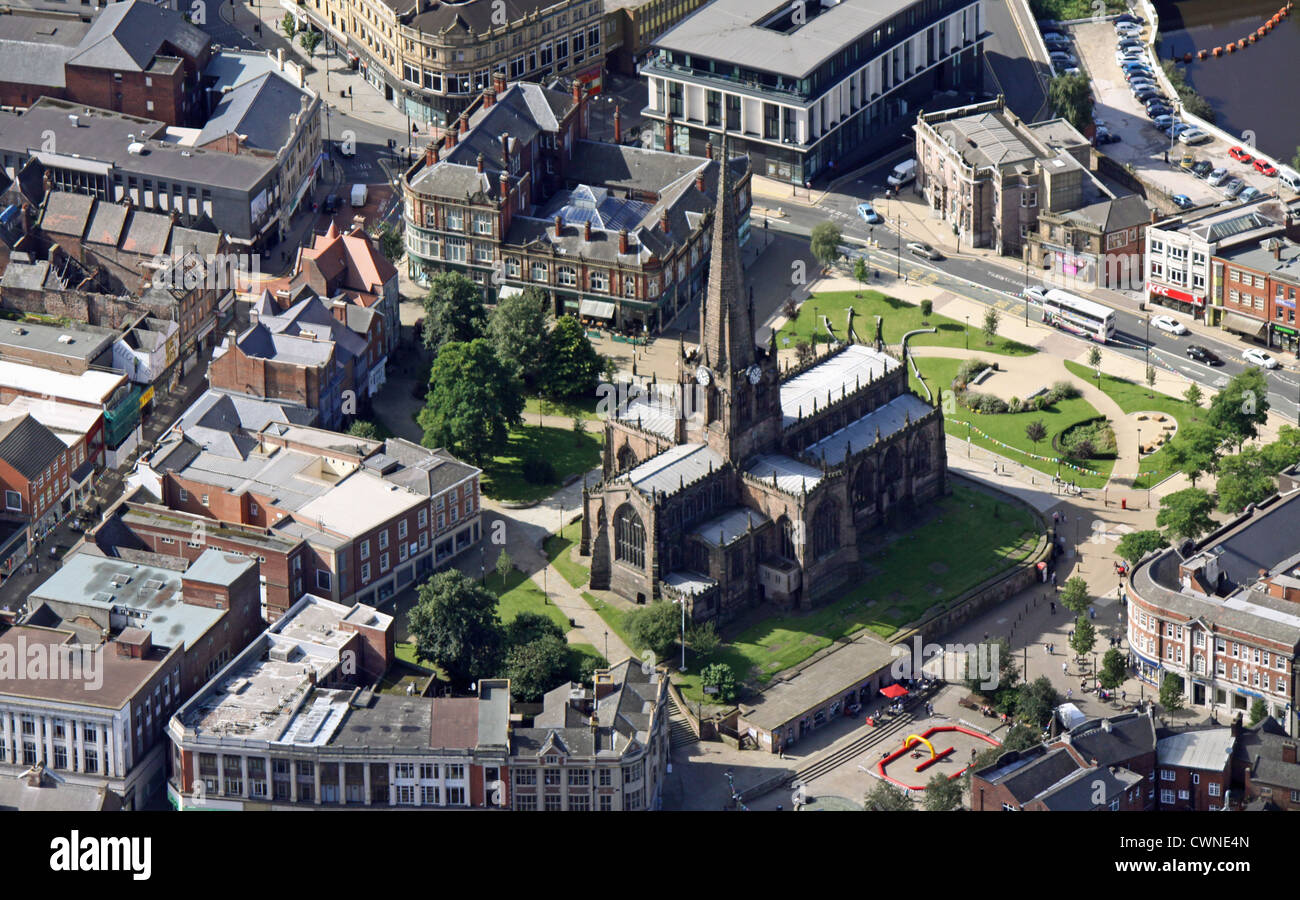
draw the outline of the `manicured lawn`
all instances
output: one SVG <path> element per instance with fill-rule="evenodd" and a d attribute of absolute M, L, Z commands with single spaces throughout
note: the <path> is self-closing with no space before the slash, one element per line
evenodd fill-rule
<path fill-rule="evenodd" d="M 1179 429 L 1204 420 L 1207 410 L 1171 396 L 1153 391 L 1145 385 L 1103 374 L 1100 381 L 1100 389 L 1114 400 L 1126 413 L 1157 412 L 1175 417 Z M 1135 488 L 1146 489 L 1174 474 L 1168 467 L 1166 448 L 1162 448 L 1144 457 L 1140 462 L 1139 476 L 1134 483 Z M 1068 360 L 1065 367 L 1080 378 L 1089 378 L 1096 384 L 1095 370 Z"/>
<path fill-rule="evenodd" d="M 591 658 L 595 663 L 597 668 L 608 668 L 608 663 L 598 649 L 590 644 L 582 643 L 568 644 L 570 671 L 577 671 L 581 661 L 585 658 Z"/>
<path fill-rule="evenodd" d="M 938 333 L 917 335 L 909 341 L 909 346 L 942 346 L 960 348 L 968 346 L 965 321 L 957 321 L 934 313 L 927 319 L 923 319 L 920 306 L 870 290 L 864 290 L 860 298 L 854 291 L 821 293 L 813 296 L 801 306 L 799 317 L 783 327 L 779 334 L 780 347 L 787 346 L 784 339 L 789 336 L 789 347 L 801 341 L 810 341 L 815 330 L 819 341 L 831 340 L 819 323 L 822 316 L 828 317 L 838 338 L 847 339 L 848 308 L 854 309 L 854 329 L 862 340 L 871 341 L 875 335 L 875 315 L 883 316 L 883 335 L 886 343 L 897 346 L 906 332 L 934 326 Z M 997 336 L 992 346 L 986 346 L 980 322 L 971 321 L 968 345 L 976 352 L 1019 356 L 1030 355 L 1037 352 L 1034 348 Z"/>
<path fill-rule="evenodd" d="M 885 639 L 934 607 L 944 606 L 969 589 L 1030 555 L 1038 538 L 1034 516 L 1020 506 L 1001 502 L 985 492 L 957 486 L 952 495 L 937 503 L 927 520 L 863 559 L 867 574 L 839 599 L 807 614 L 778 616 L 748 628 L 705 659 L 688 659 L 689 672 L 679 680 L 686 698 L 706 701 L 699 680 L 700 669 L 711 662 L 722 662 L 731 666 L 739 679 L 764 685 L 780 672 L 803 661 L 836 639 L 868 628 Z"/>
<path fill-rule="evenodd" d="M 507 624 L 523 612 L 530 612 L 546 616 L 567 632 L 570 628 L 568 617 L 554 605 L 548 603 L 542 588 L 517 569 L 512 570 L 504 581 L 490 568 L 486 576 L 486 587 L 499 597 L 498 613 L 503 624 Z M 489 559 L 489 566 L 496 560 Z"/>
<path fill-rule="evenodd" d="M 611 630 L 618 635 L 629 648 L 635 649 L 635 643 L 631 640 L 627 630 L 627 618 L 630 613 L 606 603 L 588 592 L 582 592 L 582 597 L 600 617 Z"/>
<path fill-rule="evenodd" d="M 1052 458 L 1056 456 L 1051 443 L 1054 437 L 1074 425 L 1101 415 L 1092 405 L 1081 397 L 1060 402 L 1043 410 L 1009 414 L 980 414 L 963 407 L 945 407 L 945 426 L 948 433 L 963 440 L 969 435 L 966 423 L 983 432 L 988 439 L 970 430 L 971 443 L 1049 475 L 1057 475 L 1058 464 L 1047 459 L 1036 459 L 1025 454 L 1033 453 L 1039 456 Z M 932 391 L 943 390 L 946 404 L 951 383 L 962 361 L 957 359 L 915 357 L 916 361 Z M 1089 467 L 1100 474 L 1090 475 L 1075 471 L 1064 465 L 1059 467 L 1061 477 L 1071 479 L 1084 488 L 1104 488 L 1114 465 L 1114 460 L 1091 460 Z M 1025 434 L 1026 425 L 1040 419 L 1047 430 L 1047 437 L 1036 446 Z M 909 375 L 913 388 L 923 396 L 914 375 Z M 996 441 L 1025 452 L 1017 452 L 998 445 Z"/>
<path fill-rule="evenodd" d="M 572 560 L 572 549 L 579 543 L 581 535 L 581 520 L 563 526 L 563 530 L 558 534 L 552 535 L 545 540 L 544 547 L 547 557 L 553 566 L 573 588 L 581 588 L 588 582 L 590 575 L 590 568 Z"/>
<path fill-rule="evenodd" d="M 588 471 L 600 463 L 602 436 L 591 433 L 577 433 L 569 429 L 525 425 L 511 431 L 508 445 L 504 452 L 484 465 L 483 493 L 495 500 L 509 502 L 535 502 L 547 497 L 563 486 L 564 480 L 572 475 Z M 535 456 L 551 461 L 557 478 L 549 484 L 532 484 L 524 479 L 522 471 L 523 459 Z"/>
<path fill-rule="evenodd" d="M 525 423 L 536 423 L 538 415 L 573 417 L 578 416 L 586 420 L 598 420 L 597 409 L 599 398 L 593 393 L 592 397 L 558 401 L 543 399 L 536 397 L 527 398 L 525 402 L 524 419 Z"/>

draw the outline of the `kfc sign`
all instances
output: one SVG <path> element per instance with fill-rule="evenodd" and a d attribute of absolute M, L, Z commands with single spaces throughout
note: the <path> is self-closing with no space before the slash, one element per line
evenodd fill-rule
<path fill-rule="evenodd" d="M 1204 298 L 1199 298 L 1189 293 L 1148 281 L 1147 288 L 1149 293 L 1159 296 L 1163 296 L 1186 303 L 1198 306 L 1204 306 Z"/>

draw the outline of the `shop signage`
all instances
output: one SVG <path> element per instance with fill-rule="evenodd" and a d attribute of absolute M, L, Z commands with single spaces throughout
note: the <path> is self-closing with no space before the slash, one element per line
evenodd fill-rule
<path fill-rule="evenodd" d="M 1200 306 L 1204 306 L 1204 300 L 1186 292 L 1148 281 L 1147 286 L 1148 291 L 1153 294 L 1166 297 L 1186 303 Z"/>

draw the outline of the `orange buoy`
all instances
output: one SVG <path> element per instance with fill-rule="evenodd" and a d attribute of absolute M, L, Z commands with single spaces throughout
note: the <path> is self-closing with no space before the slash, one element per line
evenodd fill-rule
<path fill-rule="evenodd" d="M 1223 47 L 1215 47 L 1212 52 L 1214 57 L 1219 57 L 1223 54 Z"/>
<path fill-rule="evenodd" d="M 1264 27 L 1265 32 L 1271 32 L 1274 26 L 1273 22 L 1269 21 Z"/>
<path fill-rule="evenodd" d="M 1248 43 L 1253 44 L 1256 42 L 1256 37 L 1253 33 L 1252 35 L 1250 35 L 1248 39 Z"/>
<path fill-rule="evenodd" d="M 1236 44 L 1228 44 L 1225 48 L 1226 52 L 1230 54 L 1234 52 L 1236 48 Z"/>
<path fill-rule="evenodd" d="M 1245 39 L 1239 39 L 1237 43 L 1238 49 L 1244 49 L 1247 43 Z"/>
<path fill-rule="evenodd" d="M 1265 31 L 1266 30 L 1262 27 L 1257 30 L 1256 35 L 1260 37 L 1264 35 Z"/>
<path fill-rule="evenodd" d="M 1207 59 L 1207 51 L 1203 49 L 1198 52 L 1198 59 L 1203 60 Z"/>

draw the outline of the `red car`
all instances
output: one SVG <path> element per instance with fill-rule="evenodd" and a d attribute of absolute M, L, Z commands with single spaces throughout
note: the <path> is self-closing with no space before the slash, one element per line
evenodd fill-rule
<path fill-rule="evenodd" d="M 1266 160 L 1257 158 L 1254 162 L 1254 168 L 1260 173 L 1266 176 L 1272 177 L 1277 175 L 1277 169 L 1270 163 Z"/>
<path fill-rule="evenodd" d="M 1253 156 L 1240 146 L 1233 146 L 1229 152 L 1229 156 L 1236 161 L 1248 164 L 1252 162 Z"/>

